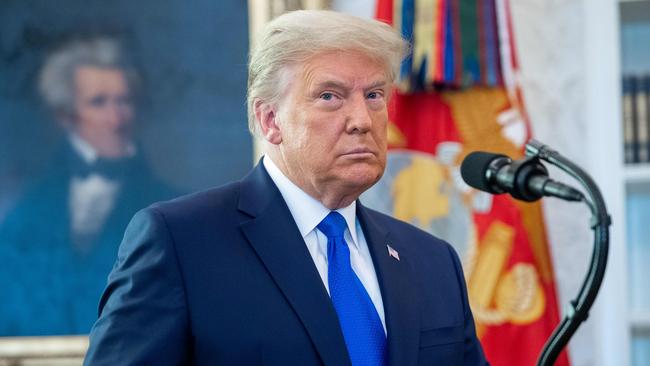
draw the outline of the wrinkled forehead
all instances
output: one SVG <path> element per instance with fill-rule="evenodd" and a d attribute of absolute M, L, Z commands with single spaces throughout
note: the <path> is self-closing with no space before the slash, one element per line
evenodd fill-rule
<path fill-rule="evenodd" d="M 104 90 L 108 91 L 123 92 L 128 92 L 128 81 L 125 73 L 123 69 L 112 67 L 101 67 L 90 65 L 81 65 L 74 69 L 74 80 L 75 92 L 78 94 L 84 94 L 96 92 Z"/>
<path fill-rule="evenodd" d="M 299 84 L 304 87 L 310 88 L 320 85 L 338 85 L 350 88 L 357 87 L 366 87 L 381 84 L 389 88 L 392 84 L 390 68 L 385 62 L 365 53 L 354 50 L 337 50 L 335 51 L 321 52 L 308 57 L 304 62 L 291 65 L 286 68 L 286 73 L 283 77 L 287 82 L 286 86 Z"/>

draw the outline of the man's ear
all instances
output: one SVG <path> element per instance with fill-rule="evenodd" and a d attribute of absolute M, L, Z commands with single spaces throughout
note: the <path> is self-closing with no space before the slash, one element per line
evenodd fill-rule
<path fill-rule="evenodd" d="M 255 117 L 264 139 L 272 144 L 277 145 L 282 142 L 282 136 L 277 117 L 277 107 L 261 101 L 262 100 L 257 100 L 254 104 Z"/>

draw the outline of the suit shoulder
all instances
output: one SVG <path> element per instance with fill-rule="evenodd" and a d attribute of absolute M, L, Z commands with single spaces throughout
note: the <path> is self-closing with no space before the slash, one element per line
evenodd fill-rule
<path fill-rule="evenodd" d="M 145 210 L 152 210 L 158 212 L 167 219 L 174 219 L 183 217 L 187 220 L 191 220 L 204 216 L 236 209 L 240 190 L 240 182 L 236 181 L 224 185 L 184 195 L 167 201 L 163 201 L 152 204 Z"/>
<path fill-rule="evenodd" d="M 395 235 L 405 238 L 408 242 L 412 243 L 418 249 L 451 251 L 455 253 L 454 247 L 444 240 L 433 235 L 411 224 L 375 210 L 365 207 L 370 217 L 381 227 L 385 228 Z"/>
<path fill-rule="evenodd" d="M 427 238 L 429 240 L 439 241 L 442 242 L 442 240 L 427 232 L 413 225 L 398 219 L 391 216 L 369 208 L 365 207 L 369 215 L 379 224 L 384 227 L 388 228 L 392 231 L 398 230 L 401 233 L 407 233 L 410 235 L 415 235 L 421 237 Z"/>

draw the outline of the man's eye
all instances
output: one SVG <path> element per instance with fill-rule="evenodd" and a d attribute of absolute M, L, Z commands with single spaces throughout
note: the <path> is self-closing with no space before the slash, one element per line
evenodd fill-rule
<path fill-rule="evenodd" d="M 96 96 L 90 99 L 90 105 L 92 105 L 94 107 L 101 107 L 105 105 L 107 101 L 107 97 L 100 95 L 101 96 Z"/>
<path fill-rule="evenodd" d="M 367 98 L 370 99 L 377 99 L 381 97 L 380 93 L 376 92 L 370 92 L 369 94 L 368 92 Z"/>
<path fill-rule="evenodd" d="M 333 99 L 334 97 L 333 93 L 331 93 L 325 92 L 327 93 L 322 93 L 320 96 L 321 99 L 328 101 Z"/>

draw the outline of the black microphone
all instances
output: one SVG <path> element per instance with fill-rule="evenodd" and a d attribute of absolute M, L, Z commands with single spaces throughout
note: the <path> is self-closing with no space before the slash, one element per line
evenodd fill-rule
<path fill-rule="evenodd" d="M 539 199 L 543 196 L 552 196 L 571 201 L 583 201 L 583 194 L 579 191 L 562 183 L 550 179 L 546 168 L 536 157 L 515 161 L 504 155 L 478 151 L 475 151 L 466 156 L 461 165 L 461 175 L 464 181 L 473 188 L 493 194 L 510 193 L 515 199 L 531 202 Z"/>

